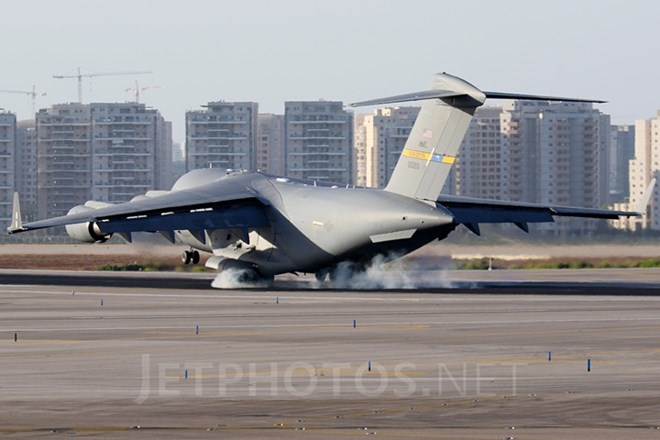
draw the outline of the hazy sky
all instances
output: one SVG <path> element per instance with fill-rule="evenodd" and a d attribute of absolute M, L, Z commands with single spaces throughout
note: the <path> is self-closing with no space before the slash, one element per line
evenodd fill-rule
<path fill-rule="evenodd" d="M 155 74 L 136 76 L 109 76 L 83 80 L 83 102 L 119 102 L 133 99 L 125 90 L 137 79 L 141 86 L 161 86 L 144 92 L 142 102 L 159 109 L 174 125 L 174 142 L 185 140 L 184 112 L 212 100 L 258 101 L 261 112 L 284 113 L 283 101 L 324 99 L 348 102 L 427 89 L 432 74 L 443 70 L 466 79 L 483 90 L 546 94 L 606 99 L 610 103 L 598 106 L 620 124 L 654 116 L 660 107 L 660 1 L 557 0 L 547 1 L 332 0 L 323 2 L 310 0 L 213 1 L 65 0 L 3 1 L 0 19 L 0 89 L 30 90 L 33 84 L 48 95 L 38 98 L 38 107 L 77 100 L 77 81 L 51 78 L 55 74 L 73 74 L 79 65 L 86 73 L 151 69 Z M 29 96 L 0 93 L 0 107 L 18 114 L 20 120 L 32 117 Z"/>

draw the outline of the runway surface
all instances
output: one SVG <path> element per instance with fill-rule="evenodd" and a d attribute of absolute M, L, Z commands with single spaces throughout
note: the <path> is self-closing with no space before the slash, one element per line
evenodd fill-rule
<path fill-rule="evenodd" d="M 518 270 L 497 270 L 493 271 L 461 270 L 392 272 L 384 270 L 370 272 L 355 283 L 343 282 L 339 287 L 330 282 L 317 283 L 312 275 L 295 276 L 291 275 L 278 276 L 273 286 L 250 286 L 249 291 L 327 291 L 346 290 L 403 292 L 422 291 L 428 293 L 455 293 L 460 290 L 473 293 L 506 294 L 535 294 L 656 295 L 660 294 L 660 268 L 645 269 Z M 0 269 L 0 284 L 21 284 L 142 288 L 208 289 L 215 277 L 215 273 L 144 272 L 113 272 L 105 271 L 95 272 L 73 271 Z"/>
<path fill-rule="evenodd" d="M 309 280 L 284 279 L 277 289 L 210 290 L 210 275 L 98 274 L 0 272 L 0 406 L 0 435 L 9 438 L 136 438 L 191 438 L 361 438 L 368 434 L 384 438 L 548 439 L 660 438 L 660 303 L 656 271 L 539 274 L 513 285 L 509 274 L 458 274 L 444 287 L 378 290 L 310 289 Z"/>

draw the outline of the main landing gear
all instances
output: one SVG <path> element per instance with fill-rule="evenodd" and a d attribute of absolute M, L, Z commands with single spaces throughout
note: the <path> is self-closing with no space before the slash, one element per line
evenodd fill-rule
<path fill-rule="evenodd" d="M 183 263 L 187 265 L 188 264 L 195 264 L 199 263 L 200 259 L 200 255 L 198 251 L 196 250 L 192 250 L 192 249 L 183 252 L 181 258 Z"/>

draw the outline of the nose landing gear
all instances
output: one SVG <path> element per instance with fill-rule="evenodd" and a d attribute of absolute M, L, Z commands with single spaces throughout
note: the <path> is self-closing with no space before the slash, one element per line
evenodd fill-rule
<path fill-rule="evenodd" d="M 192 250 L 187 250 L 183 252 L 181 258 L 183 263 L 187 265 L 188 264 L 195 264 L 199 263 L 200 259 L 200 255 L 198 251 L 194 250 L 190 249 Z"/>

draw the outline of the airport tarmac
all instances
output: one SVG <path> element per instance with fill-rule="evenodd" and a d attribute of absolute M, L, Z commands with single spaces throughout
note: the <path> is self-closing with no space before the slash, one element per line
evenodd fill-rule
<path fill-rule="evenodd" d="M 287 279 L 275 289 L 209 289 L 209 274 L 119 274 L 115 274 L 0 271 L 0 406 L 0 436 L 12 438 L 356 438 L 377 434 L 378 438 L 545 439 L 660 438 L 660 305 L 658 270 L 631 271 L 540 273 L 523 282 L 512 283 L 513 274 L 498 273 L 499 279 L 478 280 L 485 272 L 464 273 L 460 284 L 445 287 L 379 290 L 310 289 L 306 280 Z"/>

